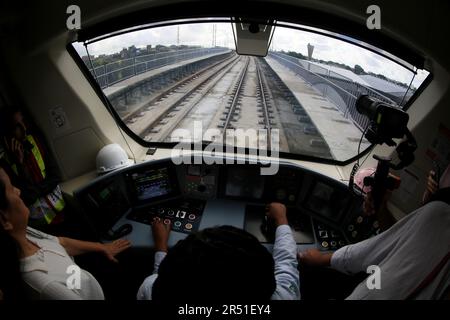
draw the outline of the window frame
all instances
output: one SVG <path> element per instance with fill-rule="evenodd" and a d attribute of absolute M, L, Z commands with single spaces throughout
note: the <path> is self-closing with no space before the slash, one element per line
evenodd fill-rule
<path fill-rule="evenodd" d="M 174 148 L 179 142 L 161 142 L 147 141 L 140 137 L 131 130 L 120 117 L 113 107 L 96 80 L 74 47 L 72 43 L 81 41 L 74 40 L 66 45 L 66 49 L 73 59 L 100 99 L 119 127 L 130 137 L 141 146 L 148 148 Z M 208 20 L 198 20 L 204 17 L 197 18 L 183 19 L 166 21 L 166 20 L 155 21 L 151 24 L 147 24 L 143 27 L 128 28 L 126 32 L 118 31 L 93 38 L 89 43 L 86 39 L 86 44 L 97 42 L 106 39 L 110 37 L 135 31 L 166 26 L 194 23 L 232 23 L 234 19 L 226 20 L 222 17 Z M 364 150 L 346 160 L 340 160 L 323 158 L 302 154 L 297 154 L 279 151 L 279 158 L 313 162 L 333 165 L 344 166 L 354 162 L 371 152 L 375 145 L 373 143 Z M 433 76 L 431 72 L 426 70 L 429 74 L 406 103 L 403 105 L 402 110 L 407 111 L 412 104 L 426 88 L 432 80 Z M 282 21 L 279 25 L 281 27 L 305 31 L 331 37 L 363 48 L 372 52 L 379 53 L 357 43 L 321 32 L 307 29 L 300 26 L 297 28 L 290 25 L 284 25 Z M 234 153 L 239 155 L 238 150 L 245 150 L 243 155 L 252 154 L 256 154 L 249 151 L 256 149 L 234 147 Z M 410 70 L 405 66 L 385 55 L 381 55 L 384 57 Z M 202 151 L 210 144 L 208 143 L 202 143 Z M 194 150 L 194 143 L 191 143 L 191 150 Z M 325 31 L 333 33 L 334 31 L 322 29 Z M 277 26 L 278 21 L 273 24 Z"/>

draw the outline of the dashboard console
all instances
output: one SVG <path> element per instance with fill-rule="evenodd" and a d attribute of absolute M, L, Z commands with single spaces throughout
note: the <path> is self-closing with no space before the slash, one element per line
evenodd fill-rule
<path fill-rule="evenodd" d="M 265 220 L 265 204 L 275 201 L 283 203 L 288 207 L 287 215 L 296 241 L 299 245 L 310 245 L 325 250 L 334 250 L 344 245 L 361 240 L 379 232 L 377 223 L 361 216 L 362 199 L 352 194 L 344 184 L 301 167 L 281 162 L 277 175 L 269 176 L 260 175 L 260 164 L 212 164 L 186 164 L 176 165 L 169 159 L 142 163 L 119 170 L 98 178 L 86 186 L 76 191 L 75 195 L 101 238 L 119 223 L 131 223 L 135 226 L 149 225 L 155 217 L 161 219 L 166 223 L 171 223 L 172 230 L 181 234 L 188 234 L 199 229 L 227 223 L 246 229 L 265 244 L 273 242 L 273 229 Z M 214 202 L 214 206 L 207 205 Z"/>
<path fill-rule="evenodd" d="M 150 225 L 154 219 L 159 219 L 165 224 L 171 224 L 171 230 L 188 234 L 192 232 L 197 231 L 200 223 L 203 211 L 206 201 L 190 199 L 181 199 L 168 203 L 161 203 L 161 204 L 134 210 L 127 215 L 127 218 L 134 221 L 145 224 Z"/>

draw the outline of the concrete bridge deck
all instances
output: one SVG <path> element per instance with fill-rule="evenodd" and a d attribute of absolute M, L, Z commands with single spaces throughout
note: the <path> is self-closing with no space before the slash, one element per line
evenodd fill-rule
<path fill-rule="evenodd" d="M 362 132 L 353 124 L 351 119 L 346 119 L 333 103 L 316 90 L 308 83 L 290 69 L 277 62 L 274 58 L 265 57 L 266 61 L 279 76 L 296 97 L 320 132 L 327 143 L 335 160 L 341 161 L 346 160 L 356 155 L 358 150 L 358 145 Z M 366 149 L 370 145 L 364 138 L 361 144 L 361 151 Z"/>

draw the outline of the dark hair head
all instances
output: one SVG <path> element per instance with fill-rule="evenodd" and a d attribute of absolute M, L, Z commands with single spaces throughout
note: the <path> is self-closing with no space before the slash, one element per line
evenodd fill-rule
<path fill-rule="evenodd" d="M 1 130 L 0 134 L 5 135 L 10 134 L 12 130 L 14 130 L 15 127 L 12 121 L 12 120 L 14 116 L 17 112 L 22 112 L 18 107 L 14 106 L 9 106 L 11 107 L 6 107 L 1 110 L 0 113 L 0 122 Z"/>
<path fill-rule="evenodd" d="M 0 210 L 3 211 L 7 209 L 8 208 L 8 204 L 6 196 L 6 187 L 4 182 L 0 177 Z M 4 170 L 1 168 L 0 166 L 0 170 Z M 1 211 L 0 213 L 1 215 Z"/>
<path fill-rule="evenodd" d="M 187 301 L 207 301 L 220 302 L 228 300 L 269 300 L 276 288 L 274 272 L 274 261 L 271 254 L 254 236 L 243 230 L 230 226 L 212 227 L 190 235 L 185 239 L 179 242 L 170 250 L 160 265 L 158 275 L 152 290 L 152 299 L 156 300 Z"/>
<path fill-rule="evenodd" d="M 2 291 L 4 300 L 16 300 L 24 298 L 24 289 L 20 271 L 20 247 L 14 238 L 3 228 L 3 224 L 0 223 L 0 253 L 2 257 L 0 265 L 0 290 Z M 6 195 L 6 188 L 5 183 L 0 177 L 0 219 L 5 219 L 4 214 L 5 210 L 9 207 L 9 204 Z M 3 170 L 1 166 L 0 170 Z"/>

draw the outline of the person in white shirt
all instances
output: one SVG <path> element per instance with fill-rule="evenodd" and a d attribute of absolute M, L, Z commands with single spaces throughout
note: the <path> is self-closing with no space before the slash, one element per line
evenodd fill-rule
<path fill-rule="evenodd" d="M 376 266 L 380 269 L 379 288 L 367 284 L 368 279 L 361 282 L 346 299 L 439 299 L 444 298 L 448 292 L 450 280 L 450 165 L 438 184 L 427 182 L 427 203 L 396 223 L 386 231 L 374 237 L 355 244 L 346 246 L 333 253 L 323 253 L 314 249 L 299 253 L 300 264 L 319 266 L 330 266 L 334 269 L 349 274 L 368 271 L 369 266 Z"/>
<path fill-rule="evenodd" d="M 229 226 L 211 227 L 190 235 L 168 251 L 167 242 L 170 230 L 170 225 L 165 225 L 160 221 L 154 221 L 152 227 L 155 245 L 155 254 L 154 273 L 145 279 L 138 291 L 137 298 L 141 300 L 194 301 L 205 301 L 220 302 L 232 300 L 245 300 L 258 301 L 271 299 L 276 300 L 295 300 L 300 299 L 299 285 L 299 277 L 296 258 L 296 245 L 286 218 L 286 209 L 284 205 L 277 203 L 271 203 L 267 209 L 268 218 L 273 219 L 276 228 L 275 235 L 275 241 L 272 255 L 255 237 L 244 230 Z"/>
<path fill-rule="evenodd" d="M 21 274 L 27 296 L 33 299 L 104 299 L 103 291 L 96 279 L 88 272 L 78 268 L 72 257 L 78 255 L 89 252 L 100 252 L 112 261 L 116 261 L 115 256 L 130 246 L 130 241 L 121 239 L 107 244 L 83 241 L 62 237 L 58 238 L 27 227 L 29 211 L 20 197 L 20 190 L 14 187 L 5 171 L 0 167 L 0 226 L 3 230 L 17 246 Z M 8 277 L 8 274 L 2 274 L 1 277 Z"/>

